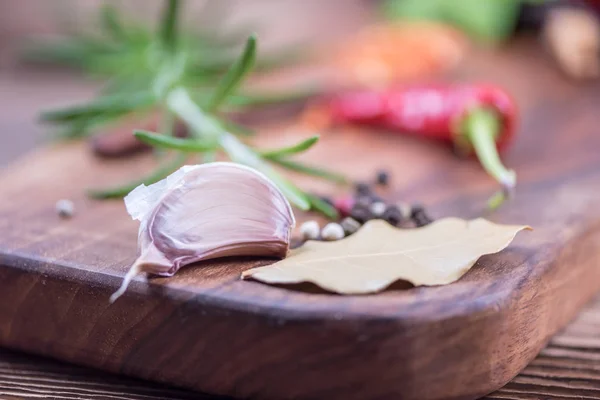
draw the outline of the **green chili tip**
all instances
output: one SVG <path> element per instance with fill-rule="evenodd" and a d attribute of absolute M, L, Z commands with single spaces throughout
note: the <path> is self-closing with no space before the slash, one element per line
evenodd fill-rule
<path fill-rule="evenodd" d="M 514 170 L 507 169 L 501 162 L 496 144 L 500 130 L 501 125 L 501 121 L 495 110 L 487 108 L 477 108 L 470 111 L 465 119 L 464 132 L 464 136 L 473 148 L 481 164 L 488 174 L 494 178 L 501 186 L 501 191 L 492 196 L 489 201 L 490 208 L 494 209 L 501 205 L 505 200 L 513 197 L 516 184 L 516 174 Z"/>

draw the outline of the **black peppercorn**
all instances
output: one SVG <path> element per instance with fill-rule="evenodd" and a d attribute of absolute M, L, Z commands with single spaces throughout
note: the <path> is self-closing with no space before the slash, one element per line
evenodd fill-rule
<path fill-rule="evenodd" d="M 384 170 L 379 170 L 376 176 L 376 180 L 377 184 L 384 186 L 387 186 L 389 183 L 389 174 L 388 172 Z"/>
<path fill-rule="evenodd" d="M 363 182 L 360 182 L 355 185 L 355 190 L 357 194 L 362 195 L 369 195 L 371 192 L 371 188 L 368 184 Z"/>
<path fill-rule="evenodd" d="M 351 209 L 350 216 L 351 217 L 355 220 L 361 223 L 364 223 L 372 218 L 372 216 L 368 206 L 364 206 L 359 204 L 355 204 L 353 208 Z"/>
<path fill-rule="evenodd" d="M 411 218 L 414 222 L 417 227 L 421 227 L 429 224 L 433 221 L 432 220 L 426 213 L 424 207 L 421 205 L 417 204 L 412 206 L 411 214 Z"/>
<path fill-rule="evenodd" d="M 393 205 L 389 205 L 385 211 L 382 216 L 382 219 L 386 220 L 389 223 L 394 226 L 398 226 L 402 220 L 402 214 L 400 210 L 397 206 Z"/>
<path fill-rule="evenodd" d="M 373 201 L 372 197 L 367 195 L 360 195 L 355 198 L 355 200 L 354 204 L 361 207 L 368 208 L 371 204 Z"/>
<path fill-rule="evenodd" d="M 423 212 L 424 212 L 424 207 L 422 204 L 416 203 L 411 206 L 411 217 L 415 217 L 414 216 Z"/>
<path fill-rule="evenodd" d="M 413 219 L 415 223 L 416 226 L 419 227 L 425 226 L 431 223 L 432 221 L 429 217 L 423 214 L 418 216 Z"/>

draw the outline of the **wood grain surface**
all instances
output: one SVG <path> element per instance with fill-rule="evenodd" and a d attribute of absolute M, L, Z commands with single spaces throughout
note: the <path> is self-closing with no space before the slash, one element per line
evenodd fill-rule
<path fill-rule="evenodd" d="M 528 223 L 537 230 L 520 236 L 507 251 L 483 259 L 457 283 L 443 287 L 403 289 L 397 287 L 379 295 L 346 297 L 239 281 L 240 271 L 269 261 L 253 259 L 211 262 L 184 269 L 174 278 L 134 282 L 125 296 L 111 306 L 107 300 L 135 256 L 136 225 L 127 216 L 120 202 L 95 202 L 84 197 L 83 188 L 127 179 L 146 169 L 151 160 L 140 158 L 117 164 L 96 160 L 79 145 L 59 146 L 38 151 L 17 162 L 0 176 L 0 265 L 0 345 L 118 373 L 234 397 L 276 399 L 290 398 L 367 399 L 474 399 L 501 387 L 523 369 L 540 351 L 556 331 L 567 323 L 600 287 L 600 212 L 595 205 L 600 188 L 600 116 L 595 109 L 600 99 L 598 86 L 576 87 L 560 79 L 529 43 L 500 53 L 475 55 L 457 79 L 486 79 L 505 85 L 516 97 L 524 113 L 520 136 L 506 161 L 519 172 L 519 193 L 514 203 L 487 217 L 501 223 Z M 455 159 L 443 145 L 393 135 L 345 129 L 325 135 L 322 143 L 306 158 L 318 160 L 358 178 L 369 177 L 378 166 L 392 169 L 395 189 L 385 194 L 387 198 L 425 201 L 436 217 L 450 215 L 468 217 L 480 216 L 493 185 L 476 163 Z M 522 377 L 510 384 L 500 398 L 541 398 L 526 391 L 548 377 Z M 77 205 L 77 215 L 69 221 L 58 219 L 53 208 L 59 198 L 72 198 Z M 293 129 L 270 129 L 260 139 L 274 146 L 298 138 Z"/>
<path fill-rule="evenodd" d="M 519 375 L 501 389 L 487 396 L 481 400 L 595 400 L 600 399 L 600 341 L 600 297 L 597 297 L 567 328 L 553 338 L 550 343 Z M 202 400 L 222 400 L 228 397 L 215 396 L 175 389 L 155 384 L 54 361 L 44 358 L 0 349 L 0 395 L 4 399 L 58 399 L 62 400 L 89 399 L 148 400 L 160 399 L 179 400 L 195 399 Z"/>

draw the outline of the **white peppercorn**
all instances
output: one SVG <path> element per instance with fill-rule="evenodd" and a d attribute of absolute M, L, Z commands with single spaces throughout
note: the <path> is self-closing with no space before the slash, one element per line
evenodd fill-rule
<path fill-rule="evenodd" d="M 371 204 L 369 208 L 370 211 L 374 217 L 381 217 L 384 213 L 387 207 L 385 203 L 381 202 L 378 201 Z"/>
<path fill-rule="evenodd" d="M 64 218 L 68 218 L 72 217 L 75 211 L 75 207 L 73 202 L 70 200 L 65 199 L 61 199 L 55 204 L 56 211 L 60 217 Z"/>
<path fill-rule="evenodd" d="M 323 240 L 333 241 L 341 239 L 345 236 L 344 230 L 340 224 L 336 223 L 329 223 L 323 228 L 321 232 L 321 236 Z"/>
<path fill-rule="evenodd" d="M 311 220 L 306 222 L 305 222 L 301 225 L 300 230 L 303 239 L 306 240 L 314 240 L 318 239 L 320 230 L 320 227 L 317 221 Z"/>

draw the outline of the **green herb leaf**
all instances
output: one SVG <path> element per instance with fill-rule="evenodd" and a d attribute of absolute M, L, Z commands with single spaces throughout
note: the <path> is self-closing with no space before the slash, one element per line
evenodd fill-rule
<path fill-rule="evenodd" d="M 178 9 L 180 4 L 180 0 L 168 0 L 166 4 L 166 8 L 163 14 L 163 19 L 160 26 L 160 38 L 162 42 L 166 49 L 174 49 L 176 45 L 177 35 L 177 19 Z"/>
<path fill-rule="evenodd" d="M 315 210 L 320 212 L 329 218 L 336 220 L 339 218 L 339 214 L 335 207 L 324 201 L 317 196 L 310 194 L 306 194 L 306 198 L 307 197 L 311 205 L 311 209 Z"/>
<path fill-rule="evenodd" d="M 275 157 L 264 157 L 272 162 L 288 169 L 307 175 L 313 176 L 338 183 L 348 183 L 347 179 L 342 175 L 337 173 L 328 171 L 324 169 L 307 165 L 296 161 L 292 161 L 287 159 Z"/>
<path fill-rule="evenodd" d="M 229 121 L 222 120 L 220 121 L 224 129 L 239 136 L 251 136 L 255 135 L 255 132 L 251 129 L 239 124 Z"/>
<path fill-rule="evenodd" d="M 223 78 L 219 82 L 208 104 L 207 110 L 211 111 L 216 110 L 226 97 L 232 93 L 233 93 L 244 77 L 250 70 L 254 63 L 256 55 L 256 37 L 253 33 L 247 40 L 246 45 L 242 54 L 231 66 Z"/>
<path fill-rule="evenodd" d="M 230 105 L 243 107 L 252 106 L 256 107 L 291 102 L 302 101 L 321 92 L 317 87 L 308 87 L 284 92 L 254 92 L 256 91 L 231 96 L 227 102 Z"/>
<path fill-rule="evenodd" d="M 452 24 L 460 28 L 473 37 L 482 41 L 495 42 L 501 41 L 507 38 L 513 30 L 517 21 L 521 0 L 430 0 L 426 1 L 420 0 L 388 0 L 383 3 L 384 13 L 392 19 L 437 20 Z"/>
<path fill-rule="evenodd" d="M 123 26 L 119 20 L 116 10 L 112 5 L 108 4 L 104 4 L 101 8 L 100 13 L 100 22 L 102 27 L 104 31 L 114 39 L 118 41 L 122 41 L 126 40 L 127 35 Z"/>
<path fill-rule="evenodd" d="M 66 122 L 81 118 L 88 118 L 107 113 L 126 113 L 153 105 L 156 101 L 154 94 L 148 91 L 131 94 L 129 93 L 116 94 L 102 97 L 92 102 L 85 105 L 74 106 L 56 110 L 47 111 L 40 114 L 41 121 L 48 122 Z"/>
<path fill-rule="evenodd" d="M 105 189 L 93 190 L 88 190 L 88 195 L 97 199 L 122 198 L 138 186 L 142 184 L 149 185 L 165 178 L 184 164 L 186 160 L 186 155 L 180 154 L 169 162 L 159 166 L 156 170 L 146 177 L 123 185 Z"/>
<path fill-rule="evenodd" d="M 304 211 L 308 211 L 310 209 L 311 205 L 306 193 L 305 193 L 289 181 L 284 178 L 278 174 L 274 171 L 268 171 L 260 170 L 268 177 L 274 182 L 290 202 L 291 203 L 300 209 Z"/>
<path fill-rule="evenodd" d="M 78 118 L 69 121 L 61 126 L 61 129 L 54 135 L 54 138 L 59 139 L 68 140 L 81 138 L 89 136 L 97 131 L 102 127 L 117 121 L 124 115 L 121 113 L 105 113 L 97 116 Z"/>
<path fill-rule="evenodd" d="M 263 151 L 259 153 L 262 157 L 269 158 L 279 158 L 300 153 L 305 151 L 309 149 L 317 143 L 320 137 L 319 135 L 315 135 L 295 145 L 273 150 Z"/>
<path fill-rule="evenodd" d="M 161 134 L 140 130 L 135 130 L 134 134 L 136 138 L 145 143 L 155 147 L 176 150 L 184 152 L 202 152 L 213 151 L 219 146 L 215 143 L 209 143 L 196 139 L 188 139 L 178 138 Z"/>

